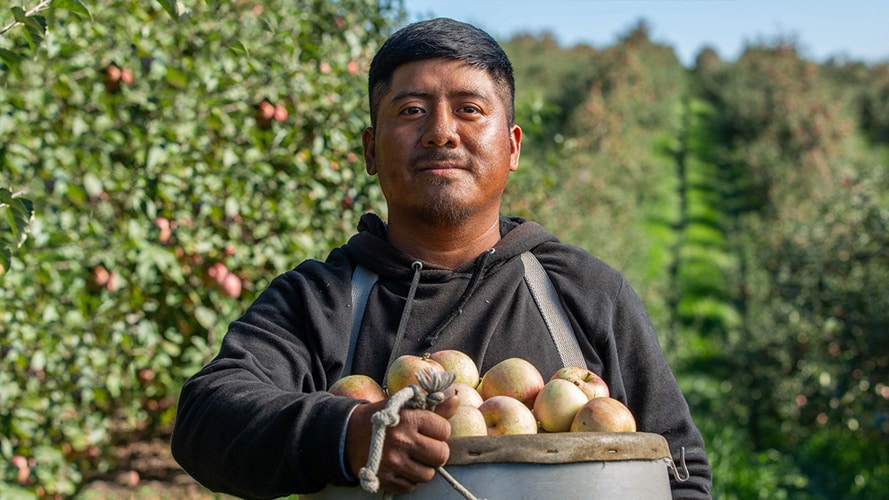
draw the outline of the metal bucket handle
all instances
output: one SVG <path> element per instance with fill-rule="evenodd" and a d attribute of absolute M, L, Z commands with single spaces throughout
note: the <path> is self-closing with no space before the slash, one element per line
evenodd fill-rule
<path fill-rule="evenodd" d="M 687 467 L 685 457 L 686 452 L 684 446 L 680 448 L 680 462 L 682 470 L 681 472 L 672 457 L 663 459 L 667 462 L 667 469 L 672 472 L 674 477 L 677 482 L 685 482 L 691 477 Z"/>

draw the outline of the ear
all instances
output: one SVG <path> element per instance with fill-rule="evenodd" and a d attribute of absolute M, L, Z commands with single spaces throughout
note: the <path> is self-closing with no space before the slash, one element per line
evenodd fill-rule
<path fill-rule="evenodd" d="M 363 153 L 365 162 L 366 170 L 369 175 L 374 175 L 377 173 L 375 157 L 375 145 L 374 130 L 372 127 L 368 127 L 363 130 L 362 137 Z"/>
<path fill-rule="evenodd" d="M 517 171 L 519 164 L 522 134 L 522 130 L 517 124 L 513 124 L 510 129 L 510 171 Z"/>

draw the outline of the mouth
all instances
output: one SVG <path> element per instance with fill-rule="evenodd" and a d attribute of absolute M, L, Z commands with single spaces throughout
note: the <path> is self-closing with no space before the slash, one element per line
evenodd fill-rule
<path fill-rule="evenodd" d="M 415 171 L 424 172 L 434 172 L 456 170 L 469 170 L 469 162 L 460 155 L 451 153 L 445 153 L 438 151 L 427 152 L 413 159 L 412 163 L 414 166 Z"/>

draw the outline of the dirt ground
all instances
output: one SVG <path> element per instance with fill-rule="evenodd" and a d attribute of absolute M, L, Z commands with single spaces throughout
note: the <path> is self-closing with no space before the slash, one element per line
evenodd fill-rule
<path fill-rule="evenodd" d="M 135 500 L 222 499 L 233 499 L 234 497 L 211 492 L 196 482 L 181 469 L 171 456 L 168 438 L 156 438 L 149 441 L 140 441 L 124 444 L 116 451 L 118 468 L 115 472 L 89 479 L 84 489 L 75 497 L 79 500 L 106 500 L 131 499 Z"/>

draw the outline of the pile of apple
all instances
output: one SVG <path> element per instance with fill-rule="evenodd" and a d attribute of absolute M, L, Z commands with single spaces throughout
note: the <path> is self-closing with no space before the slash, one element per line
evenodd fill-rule
<path fill-rule="evenodd" d="M 561 368 L 546 381 L 534 365 L 522 358 L 509 358 L 493 366 L 482 376 L 471 357 L 459 350 L 442 350 L 420 356 L 403 354 L 393 362 L 386 375 L 386 390 L 369 376 L 356 374 L 349 375 L 337 381 L 330 389 L 331 393 L 375 402 L 384 400 L 390 395 L 411 384 L 417 384 L 416 373 L 425 368 L 452 372 L 456 377 L 455 381 L 445 392 L 446 396 L 455 395 L 459 396 L 460 406 L 451 420 L 452 436 L 472 436 L 566 432 L 635 432 L 636 426 L 635 419 L 627 407 L 619 401 L 610 397 L 609 388 L 603 379 L 587 368 L 573 366 Z"/>

